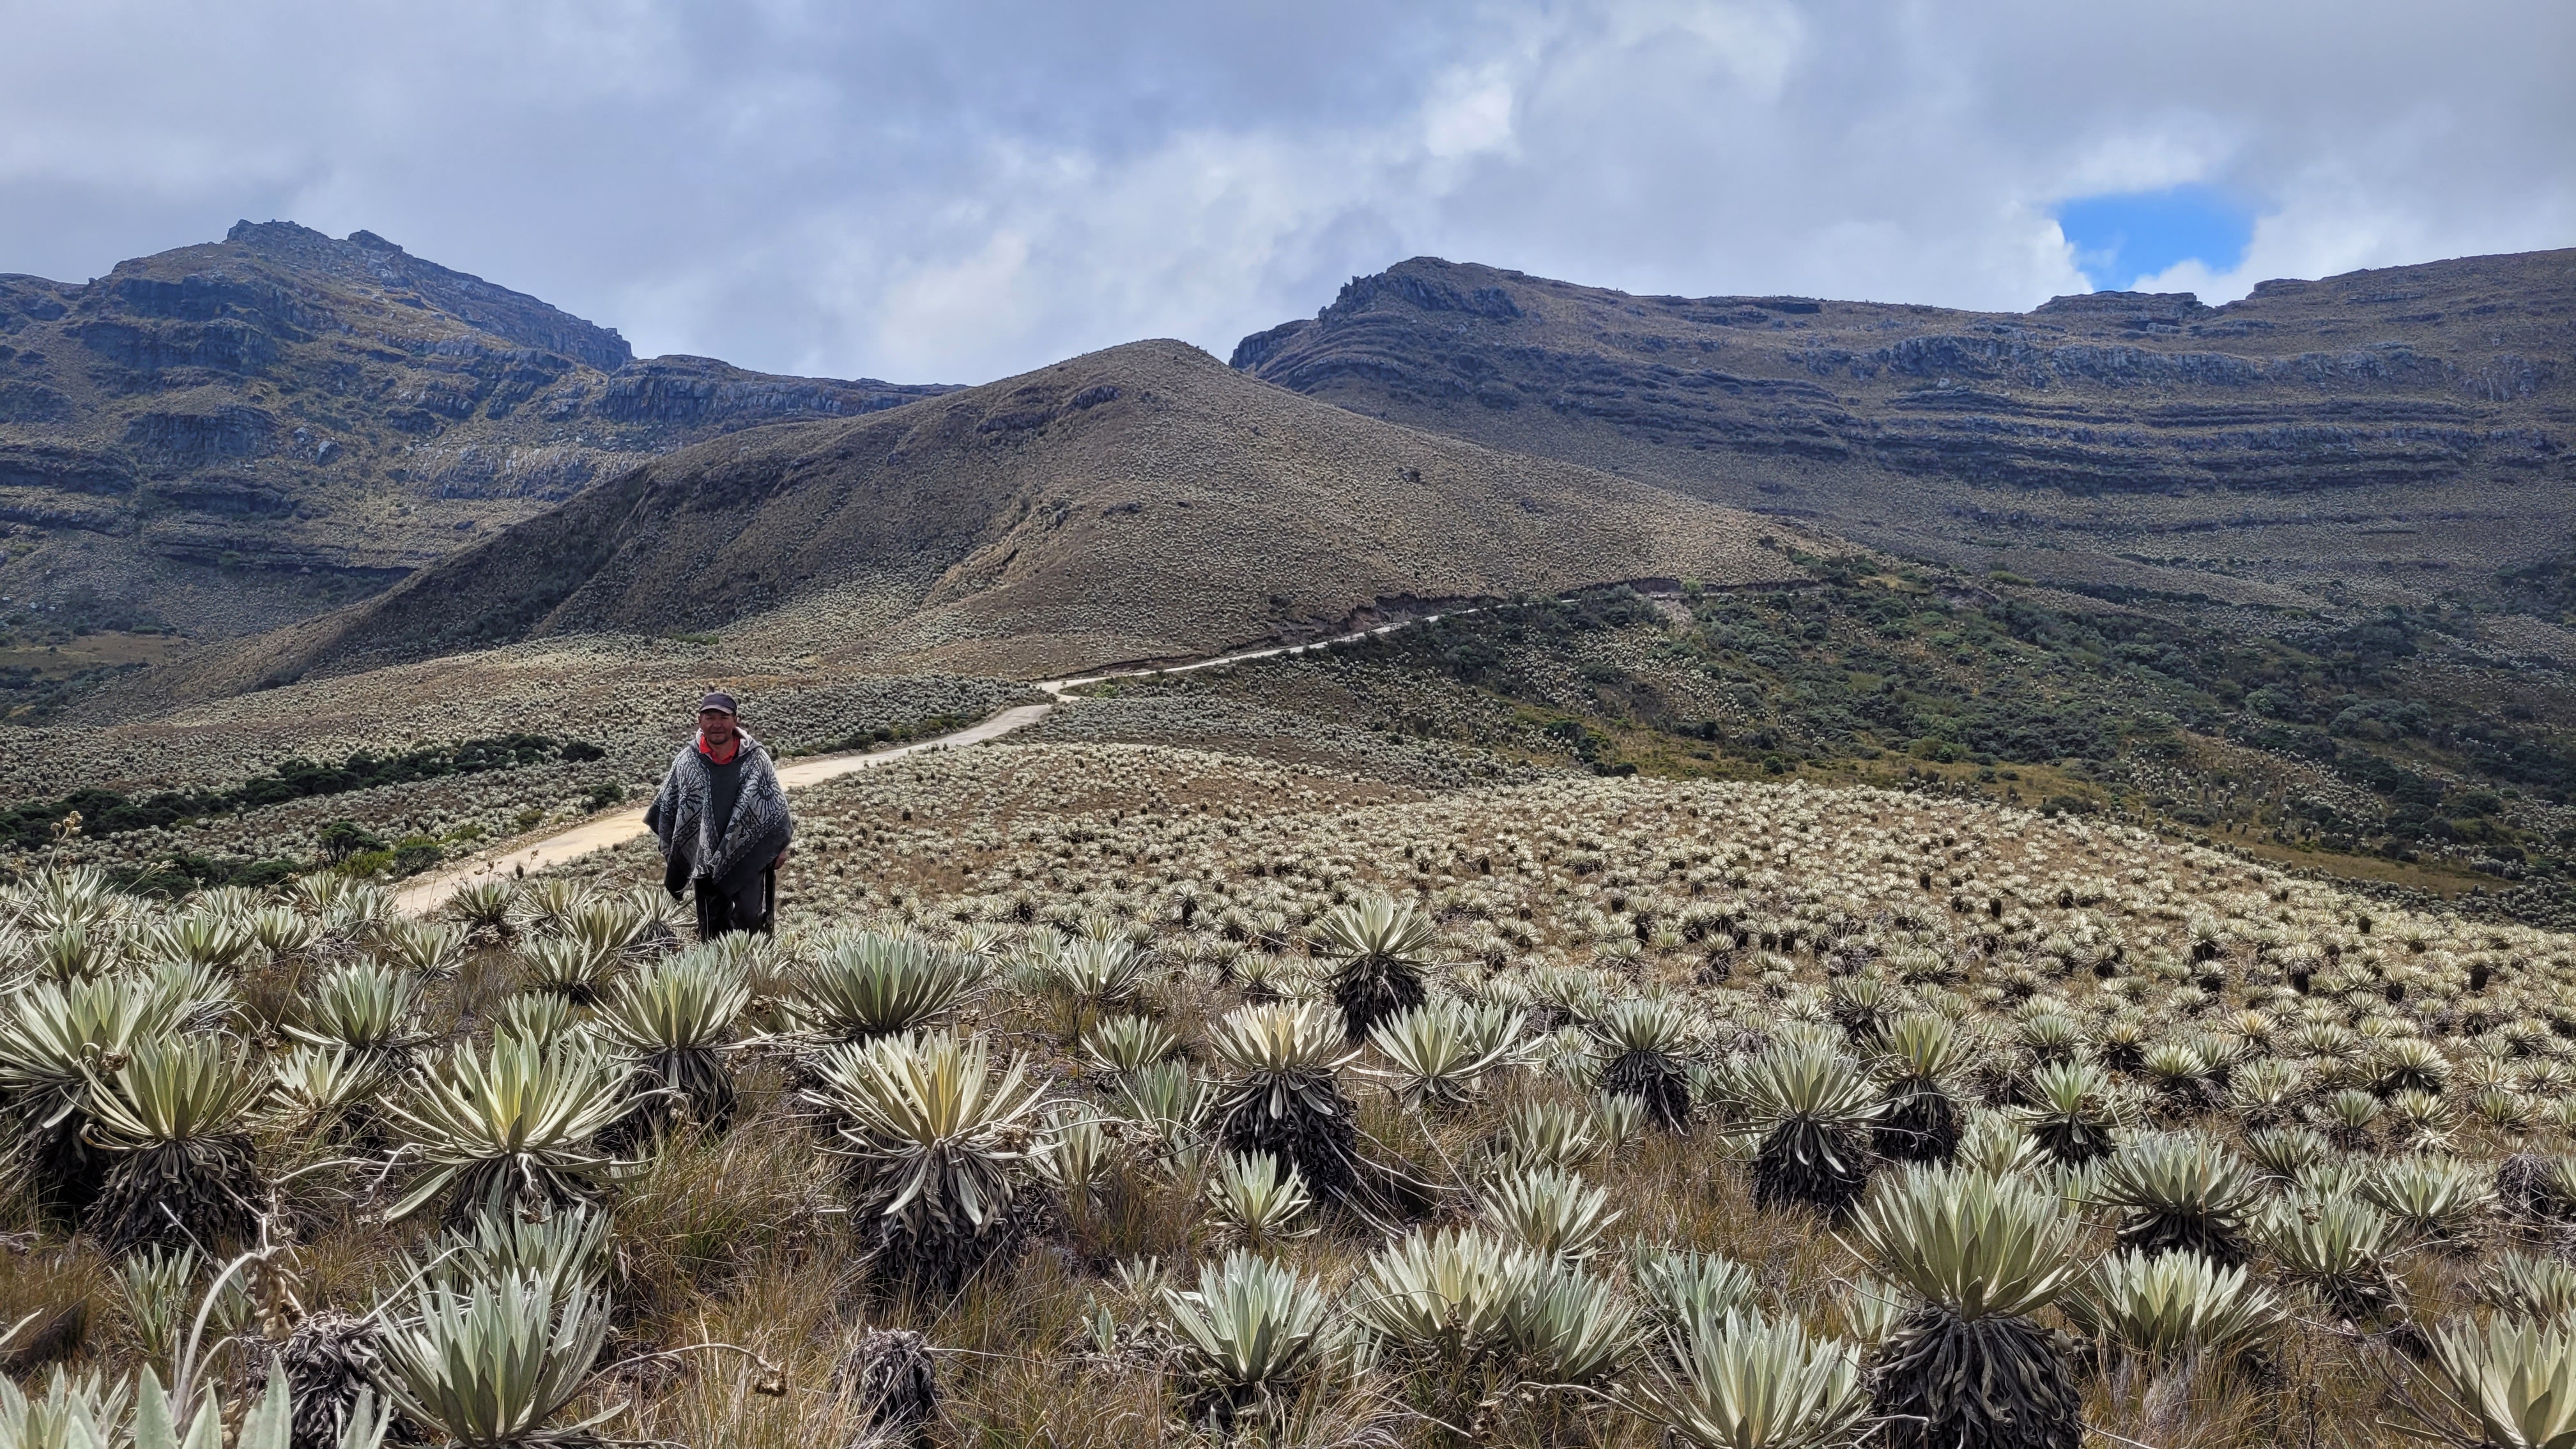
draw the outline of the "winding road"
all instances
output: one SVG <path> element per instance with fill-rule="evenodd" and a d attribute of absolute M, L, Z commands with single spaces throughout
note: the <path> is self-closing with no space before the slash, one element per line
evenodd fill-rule
<path fill-rule="evenodd" d="M 943 735 L 880 750 L 802 758 L 778 767 L 781 786 L 795 790 L 928 751 L 960 748 L 1000 738 L 1039 722 L 1074 688 L 1121 679 L 1185 673 L 1345 644 L 1440 619 L 1443 614 L 1430 614 L 1320 640 L 1226 654 L 1178 665 L 1117 670 L 1034 683 L 1050 700 L 1009 707 L 971 726 Z M 495 872 L 529 874 L 623 844 L 647 833 L 641 814 L 620 809 L 598 815 L 556 833 L 513 843 L 504 850 L 482 853 L 413 879 L 397 893 L 397 907 L 408 916 L 426 916 L 448 901 L 462 885 Z M 1480 612 L 1470 608 L 1450 611 L 1451 616 Z"/>

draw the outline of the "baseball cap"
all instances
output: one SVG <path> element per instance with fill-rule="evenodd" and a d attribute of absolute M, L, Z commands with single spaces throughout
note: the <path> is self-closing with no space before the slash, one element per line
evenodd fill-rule
<path fill-rule="evenodd" d="M 719 710 L 727 714 L 738 714 L 736 699 L 731 694 L 720 691 L 711 691 L 703 696 L 700 706 L 700 713 L 710 710 Z"/>

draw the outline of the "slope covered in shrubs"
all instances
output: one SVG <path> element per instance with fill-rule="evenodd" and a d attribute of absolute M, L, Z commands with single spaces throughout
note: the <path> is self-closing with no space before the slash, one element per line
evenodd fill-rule
<path fill-rule="evenodd" d="M 0 942 L 20 980 L 0 1024 L 0 1086 L 23 1252 L 0 1255 L 0 1315 L 38 1315 L 46 1360 L 121 1376 L 208 1287 L 207 1260 L 170 1257 L 175 1223 L 219 1255 L 259 1247 L 254 1270 L 211 1300 L 233 1335 L 205 1381 L 243 1398 L 275 1348 L 303 1404 L 353 1406 L 361 1384 L 436 1442 L 537 1443 L 588 1421 L 605 1437 L 704 1443 L 1186 1441 L 1568 1444 L 2076 1443 L 2085 1429 L 2152 1444 L 2255 1445 L 2293 1421 L 2349 1443 L 2421 1428 L 2468 1442 L 2546 1442 L 2559 1409 L 2522 1386 L 2563 1358 L 2576 1282 L 2560 1256 L 2576 1216 L 2576 938 L 2412 913 L 2103 821 L 1868 789 L 1582 775 L 1444 788 L 1170 747 L 1028 744 L 916 758 L 807 793 L 783 936 L 687 946 L 648 858 L 619 855 L 577 879 L 485 879 L 424 923 L 345 875 L 146 902 L 65 864 L 8 890 Z M 527 1344 L 526 1373 L 489 1369 L 507 1342 Z"/>

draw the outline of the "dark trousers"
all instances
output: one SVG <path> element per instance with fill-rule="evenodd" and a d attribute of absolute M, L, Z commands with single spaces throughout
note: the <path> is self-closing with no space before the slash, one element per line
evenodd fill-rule
<path fill-rule="evenodd" d="M 713 877 L 697 877 L 693 883 L 698 932 L 702 942 L 733 931 L 755 931 L 774 935 L 776 895 L 776 871 L 774 865 L 765 869 L 737 894 L 727 894 Z"/>

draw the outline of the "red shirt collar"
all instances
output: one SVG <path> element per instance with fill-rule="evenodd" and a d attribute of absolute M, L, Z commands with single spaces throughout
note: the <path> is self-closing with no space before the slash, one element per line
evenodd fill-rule
<path fill-rule="evenodd" d="M 718 754 L 710 749 L 702 732 L 695 740 L 695 748 L 713 764 L 724 765 L 732 763 L 737 756 L 745 737 L 738 729 L 722 754 Z"/>

